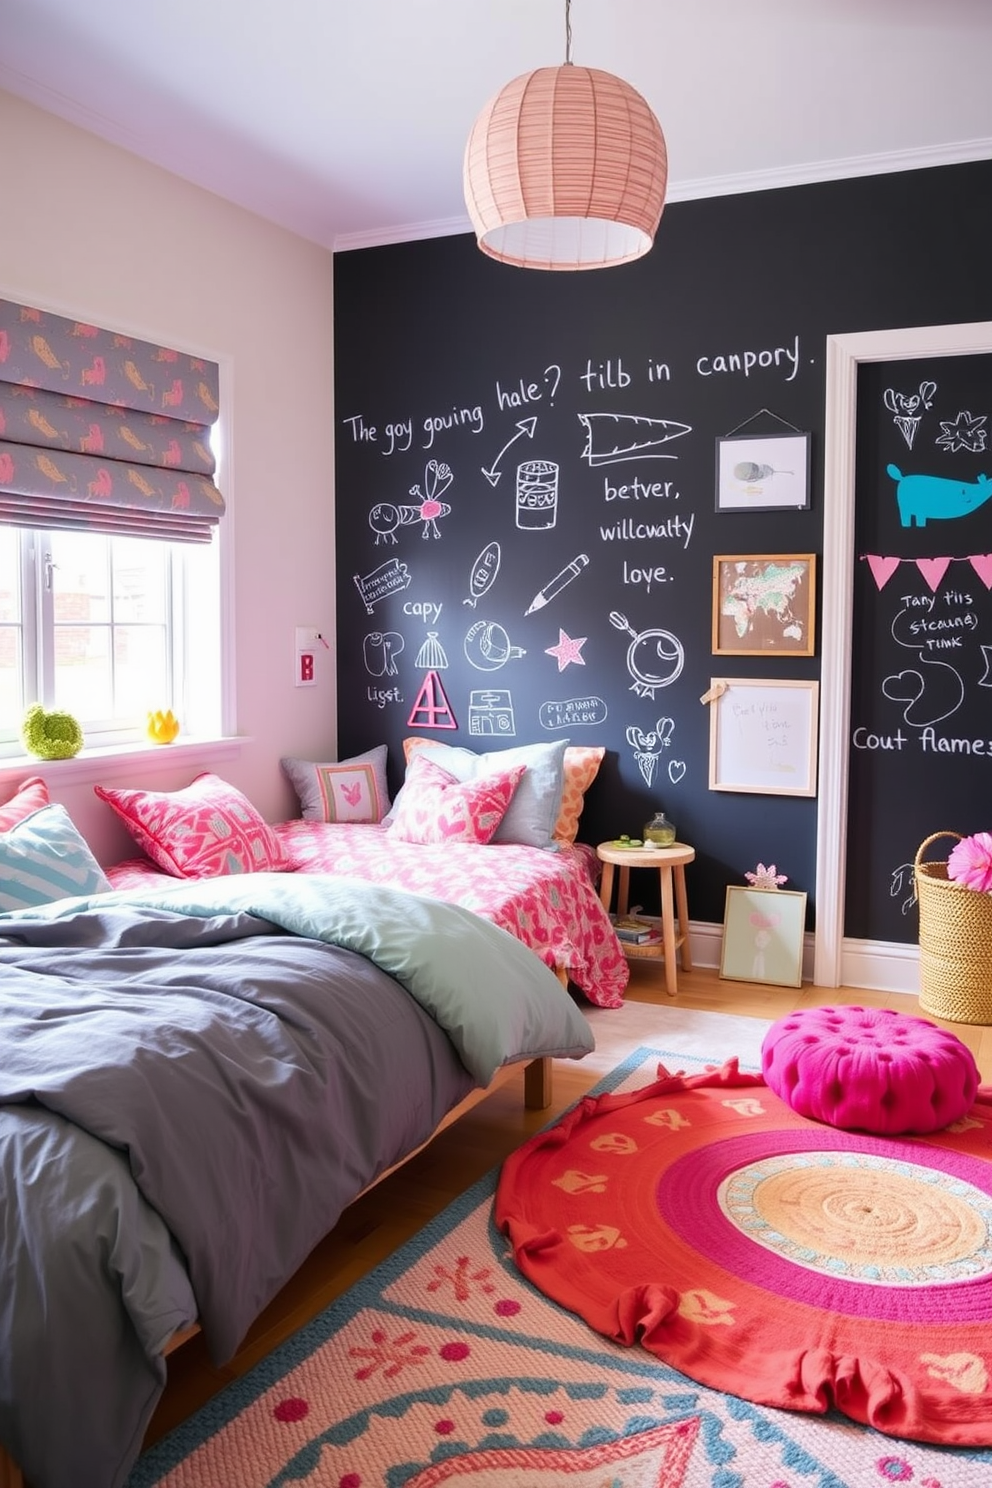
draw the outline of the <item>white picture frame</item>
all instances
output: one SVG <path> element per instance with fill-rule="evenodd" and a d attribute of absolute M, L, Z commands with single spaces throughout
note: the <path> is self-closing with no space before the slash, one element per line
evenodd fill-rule
<path fill-rule="evenodd" d="M 787 434 L 734 435 L 718 438 L 716 442 L 716 510 L 737 512 L 808 509 L 810 505 L 810 433 L 796 432 Z"/>
<path fill-rule="evenodd" d="M 817 795 L 818 681 L 757 678 L 714 678 L 707 696 L 710 700 L 709 789 L 803 797 Z"/>

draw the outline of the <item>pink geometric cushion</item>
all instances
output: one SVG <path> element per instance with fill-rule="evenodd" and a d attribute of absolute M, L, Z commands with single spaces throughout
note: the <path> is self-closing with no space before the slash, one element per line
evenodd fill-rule
<path fill-rule="evenodd" d="M 205 878 L 266 871 L 288 871 L 290 860 L 277 834 L 239 790 L 215 775 L 204 771 L 183 789 L 167 792 L 94 786 L 95 793 L 112 807 L 136 841 L 163 871 L 179 878 Z"/>
<path fill-rule="evenodd" d="M 981 1079 L 972 1053 L 960 1039 L 924 1019 L 886 1009 L 840 1006 L 803 1009 L 774 1022 L 762 1045 L 762 1071 L 766 1084 L 797 1113 L 839 1128 L 889 1136 L 938 1131 L 962 1117 L 972 1106 Z"/>
<path fill-rule="evenodd" d="M 401 840 L 421 844 L 435 845 L 450 841 L 485 844 L 490 842 L 506 812 L 514 792 L 527 766 L 521 763 L 503 772 L 487 774 L 463 783 L 424 755 L 416 754 L 408 766 L 403 791 L 395 809 L 389 833 Z"/>

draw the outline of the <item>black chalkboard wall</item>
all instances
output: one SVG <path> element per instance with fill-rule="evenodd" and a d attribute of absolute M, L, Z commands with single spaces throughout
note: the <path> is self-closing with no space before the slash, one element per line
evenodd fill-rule
<path fill-rule="evenodd" d="M 859 849 L 849 854 L 844 931 L 850 936 L 895 941 L 916 939 L 912 863 L 919 845 L 933 833 L 987 831 L 992 820 L 992 419 L 992 354 L 865 364 L 858 372 L 854 592 L 848 833 Z M 927 858 L 946 858 L 955 841 L 947 835 L 927 849 Z"/>
<path fill-rule="evenodd" d="M 607 746 L 606 760 L 587 798 L 579 835 L 590 843 L 639 829 L 661 805 L 698 854 L 688 878 L 692 918 L 722 924 L 726 888 L 762 860 L 807 892 L 813 924 L 816 800 L 709 790 L 709 715 L 701 699 L 714 677 L 817 679 L 819 657 L 712 655 L 713 555 L 819 554 L 823 536 L 824 338 L 833 333 L 992 319 L 992 161 L 670 204 L 650 255 L 626 267 L 572 274 L 525 271 L 493 263 L 468 234 L 337 254 L 334 260 L 338 746 L 341 758 L 386 741 L 392 789 L 403 779 L 402 739 L 414 733 L 480 750 L 552 739 Z M 785 435 L 795 429 L 811 434 L 809 508 L 717 510 L 716 441 L 733 433 Z M 853 857 L 869 845 L 887 872 L 905 860 L 917 838 L 898 829 L 897 799 L 936 788 L 930 759 L 907 751 L 887 802 L 865 809 L 875 783 L 855 784 Z M 899 939 L 888 904 L 852 888 L 861 936 Z M 980 409 L 969 387 L 947 399 L 976 415 L 992 412 L 987 385 Z M 948 825 L 963 819 L 956 797 L 947 802 Z"/>

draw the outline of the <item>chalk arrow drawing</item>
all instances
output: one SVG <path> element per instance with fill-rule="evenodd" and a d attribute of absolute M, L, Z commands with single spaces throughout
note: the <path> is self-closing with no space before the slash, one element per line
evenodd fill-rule
<path fill-rule="evenodd" d="M 482 472 L 493 488 L 497 486 L 502 474 L 496 467 L 508 449 L 521 437 L 525 435 L 532 439 L 534 435 L 537 421 L 536 416 L 517 422 L 516 428 L 517 432 L 509 439 L 491 463 L 491 468 L 482 467 Z"/>

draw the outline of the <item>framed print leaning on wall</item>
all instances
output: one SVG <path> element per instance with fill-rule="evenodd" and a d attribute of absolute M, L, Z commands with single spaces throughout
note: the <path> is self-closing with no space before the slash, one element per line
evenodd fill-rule
<path fill-rule="evenodd" d="M 712 627 L 712 654 L 732 656 L 814 655 L 816 559 L 815 554 L 753 555 L 716 555 L 713 560 Z"/>
<path fill-rule="evenodd" d="M 759 889 L 730 885 L 727 890 L 719 977 L 797 987 L 802 984 L 802 963 L 807 894 L 800 891 Z"/>
<path fill-rule="evenodd" d="M 809 508 L 810 503 L 809 462 L 810 434 L 797 432 L 784 435 L 747 435 L 729 436 L 717 439 L 716 511 L 760 511 Z"/>

